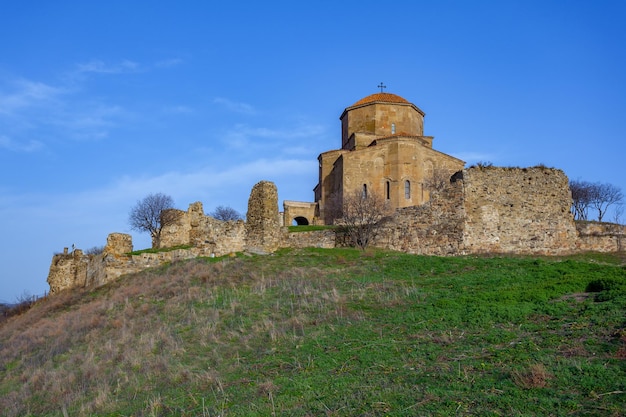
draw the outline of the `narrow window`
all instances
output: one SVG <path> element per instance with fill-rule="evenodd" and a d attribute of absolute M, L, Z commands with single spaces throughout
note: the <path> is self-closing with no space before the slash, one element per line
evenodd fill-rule
<path fill-rule="evenodd" d="M 405 183 L 405 199 L 410 199 L 411 197 L 411 186 L 410 181 L 406 180 Z"/>
<path fill-rule="evenodd" d="M 395 123 L 392 123 L 391 126 L 391 134 L 395 134 L 396 132 L 396 127 Z"/>
<path fill-rule="evenodd" d="M 386 199 L 389 200 L 390 198 L 390 183 L 388 180 L 386 183 Z"/>
<path fill-rule="evenodd" d="M 365 184 L 363 184 L 362 194 L 362 198 L 367 198 L 367 185 Z"/>

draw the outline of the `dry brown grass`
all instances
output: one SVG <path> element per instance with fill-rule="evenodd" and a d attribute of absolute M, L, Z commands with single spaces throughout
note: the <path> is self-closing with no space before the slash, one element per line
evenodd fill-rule
<path fill-rule="evenodd" d="M 0 398 L 0 408 L 7 417 L 72 409 L 78 416 L 111 411 L 120 404 L 143 398 L 146 415 L 157 415 L 164 412 L 161 398 L 153 393 L 159 386 L 184 384 L 198 390 L 218 393 L 223 390 L 220 373 L 213 366 L 238 354 L 227 349 L 257 350 L 262 354 L 280 339 L 289 338 L 296 340 L 303 337 L 307 325 L 335 317 L 339 319 L 349 316 L 345 298 L 326 278 L 327 273 L 315 268 L 293 268 L 275 273 L 247 266 L 239 259 L 231 258 L 210 264 L 201 259 L 178 263 L 165 270 L 156 269 L 129 277 L 92 292 L 76 290 L 59 294 L 35 304 L 28 313 L 9 318 L 0 328 L 0 366 L 10 370 L 5 374 L 16 389 Z M 262 317 L 248 317 L 247 304 L 274 294 L 279 301 Z M 183 364 L 182 358 L 190 356 L 185 347 L 191 341 L 203 349 L 203 369 Z M 269 382 L 259 384 L 259 395 L 271 398 L 278 388 Z"/>
<path fill-rule="evenodd" d="M 543 364 L 531 364 L 527 369 L 513 371 L 511 375 L 513 382 L 518 386 L 525 389 L 540 388 L 546 387 L 549 381 L 553 377 L 547 370 Z"/>

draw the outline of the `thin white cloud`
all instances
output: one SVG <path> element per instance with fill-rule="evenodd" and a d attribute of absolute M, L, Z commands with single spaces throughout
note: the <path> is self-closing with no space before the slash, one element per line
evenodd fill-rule
<path fill-rule="evenodd" d="M 238 102 L 230 100 L 225 98 L 217 97 L 212 101 L 216 104 L 220 105 L 224 107 L 230 111 L 238 113 L 251 115 L 256 113 L 254 107 L 246 103 Z"/>
<path fill-rule="evenodd" d="M 102 139 L 108 136 L 110 129 L 117 125 L 120 118 L 127 114 L 120 106 L 103 102 L 95 99 L 87 99 L 79 84 L 62 83 L 53 85 L 33 80 L 19 78 L 14 80 L 5 81 L 0 87 L 0 129 L 4 135 L 0 147 L 14 151 L 26 151 L 31 152 L 42 148 L 47 139 L 54 136 L 82 140 Z M 32 140 L 33 135 L 37 137 L 36 141 Z"/>
<path fill-rule="evenodd" d="M 149 192 L 161 192 L 174 195 L 176 200 L 183 200 L 196 201 L 201 195 L 209 195 L 213 192 L 220 191 L 225 193 L 232 192 L 237 189 L 244 193 L 246 200 L 249 190 L 241 188 L 265 179 L 270 180 L 282 177 L 292 177 L 300 175 L 306 175 L 316 171 L 317 165 L 314 160 L 288 159 L 267 159 L 266 158 L 229 166 L 225 169 L 214 165 L 203 167 L 195 171 L 185 172 L 173 171 L 152 177 L 123 177 L 108 189 L 95 192 L 93 196 L 89 196 L 86 200 L 91 201 L 95 198 L 102 198 L 107 201 L 116 196 L 133 196 L 134 200 Z"/>
<path fill-rule="evenodd" d="M 23 79 L 17 79 L 8 86 L 12 91 L 6 93 L 0 90 L 0 114 L 11 115 L 20 110 L 48 104 L 56 99 L 63 93 L 64 89 L 48 85 L 44 83 Z"/>
<path fill-rule="evenodd" d="M 466 165 L 470 165 L 477 162 L 493 162 L 497 160 L 497 156 L 493 154 L 476 152 L 452 152 L 449 154 L 466 162 Z"/>
<path fill-rule="evenodd" d="M 12 140 L 8 137 L 0 135 L 0 149 L 18 152 L 33 152 L 41 150 L 44 146 L 42 142 L 35 140 L 29 140 L 24 143 L 17 142 Z"/>
<path fill-rule="evenodd" d="M 262 127 L 251 127 L 244 124 L 238 124 L 233 127 L 219 136 L 224 144 L 231 148 L 236 149 L 240 151 L 253 152 L 263 149 L 275 149 L 275 151 L 285 154 L 299 154 L 303 155 L 311 152 L 315 153 L 312 145 L 319 142 L 320 138 L 326 135 L 326 130 L 324 126 L 315 124 L 309 124 L 297 125 L 292 128 L 284 129 L 273 129 Z"/>
<path fill-rule="evenodd" d="M 72 138 L 82 140 L 96 140 L 108 137 L 110 129 L 117 125 L 117 120 L 126 113 L 120 106 L 111 105 L 107 105 L 100 103 L 93 103 L 78 108 L 74 106 L 58 114 L 56 119 L 53 123 L 64 128 L 68 131 Z"/>
<path fill-rule="evenodd" d="M 155 66 L 158 67 L 163 68 L 167 68 L 177 66 L 183 63 L 182 59 L 176 58 L 172 58 L 174 59 L 169 59 L 156 62 Z"/>
<path fill-rule="evenodd" d="M 138 63 L 128 60 L 124 60 L 118 63 L 111 64 L 98 60 L 93 60 L 88 62 L 79 64 L 77 65 L 76 72 L 80 74 L 83 73 L 112 74 L 132 73 L 137 72 L 141 69 Z"/>

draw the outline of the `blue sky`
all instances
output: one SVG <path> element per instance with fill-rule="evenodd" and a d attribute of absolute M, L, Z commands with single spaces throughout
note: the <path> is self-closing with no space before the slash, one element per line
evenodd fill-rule
<path fill-rule="evenodd" d="M 37 296 L 49 290 L 46 280 L 52 255 L 73 244 L 83 249 L 104 245 L 109 232 L 130 232 L 127 219 L 130 208 L 148 193 L 161 192 L 172 196 L 178 208 L 186 209 L 191 202 L 202 201 L 206 212 L 224 204 L 245 213 L 250 188 L 261 179 L 277 183 L 280 199 L 312 201 L 319 153 L 340 147 L 340 116 L 345 107 L 376 91 L 379 83 L 426 111 L 425 134 L 435 136 L 434 148 L 472 163 L 486 161 L 505 166 L 529 166 L 541 163 L 563 169 L 570 178 L 611 183 L 626 191 L 624 171 L 626 144 L 626 1 L 369 1 L 267 2 L 143 1 L 24 1 L 4 3 L 0 17 L 0 254 L 0 301 L 11 302 L 24 293 Z M 150 246 L 148 236 L 132 232 L 136 250 Z"/>

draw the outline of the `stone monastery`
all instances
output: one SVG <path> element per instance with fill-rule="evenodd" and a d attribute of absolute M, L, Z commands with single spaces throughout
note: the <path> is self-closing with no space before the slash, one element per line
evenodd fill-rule
<path fill-rule="evenodd" d="M 447 178 L 464 167 L 465 162 L 432 149 L 433 137 L 423 135 L 425 113 L 415 105 L 396 95 L 382 92 L 365 97 L 346 109 L 340 117 L 342 125 L 341 149 L 324 152 L 319 157 L 319 181 L 314 189 L 315 204 L 304 205 L 293 202 L 284 202 L 286 225 L 294 220 L 299 224 L 317 223 L 331 225 L 340 214 L 344 196 L 356 192 L 377 194 L 384 197 L 390 209 L 420 205 L 429 200 L 429 191 L 425 185 L 435 174 L 447 173 Z"/>
<path fill-rule="evenodd" d="M 124 275 L 169 262 L 201 256 L 214 257 L 239 252 L 266 254 L 281 248 L 319 247 L 328 248 L 344 245 L 345 237 L 339 229 L 290 233 L 285 224 L 333 224 L 341 220 L 343 202 L 352 193 L 367 197 L 375 194 L 383 198 L 390 211 L 380 222 L 371 246 L 418 254 L 444 256 L 493 253 L 557 255 L 585 251 L 623 251 L 626 226 L 604 223 L 575 222 L 570 211 L 572 202 L 568 178 L 561 170 L 542 166 L 525 168 L 481 166 L 465 168 L 463 161 L 432 149 L 433 137 L 423 135 L 424 112 L 400 96 L 380 92 L 366 97 L 347 107 L 341 116 L 341 149 L 327 151 L 319 155 L 319 181 L 314 190 L 315 202 L 284 201 L 283 212 L 279 212 L 276 185 L 262 180 L 252 188 L 245 220 L 224 222 L 206 215 L 201 202 L 191 203 L 187 211 L 177 210 L 176 221 L 162 230 L 159 249 L 183 246 L 188 248 L 152 253 L 132 254 L 133 246 L 130 234 L 111 233 L 101 254 L 85 254 L 79 249 L 54 255 L 48 277 L 51 294 L 67 289 L 103 285 Z"/>

